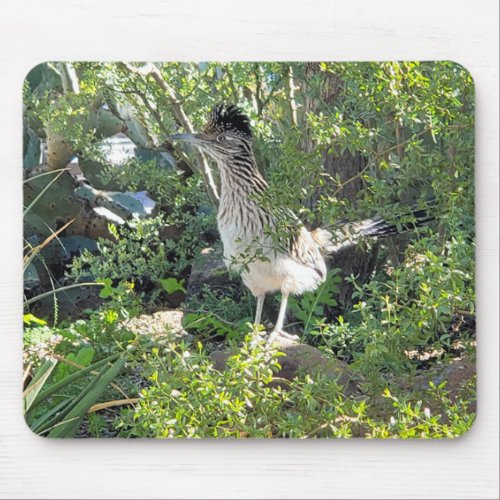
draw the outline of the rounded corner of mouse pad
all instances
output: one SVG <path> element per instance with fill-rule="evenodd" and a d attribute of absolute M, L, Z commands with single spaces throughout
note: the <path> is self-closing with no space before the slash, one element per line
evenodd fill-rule
<path fill-rule="evenodd" d="M 50 438 L 393 438 L 404 439 L 455 438 L 467 433 L 476 416 L 476 360 L 474 174 L 474 77 L 457 61 L 319 62 L 144 62 L 46 61 L 31 68 L 23 82 L 24 361 L 22 394 L 25 423 L 35 435 Z"/>

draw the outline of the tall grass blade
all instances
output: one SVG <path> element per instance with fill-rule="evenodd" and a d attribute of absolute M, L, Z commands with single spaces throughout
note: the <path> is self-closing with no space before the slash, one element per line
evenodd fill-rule
<path fill-rule="evenodd" d="M 25 418 L 32 431 L 37 434 L 41 434 L 51 427 L 48 423 L 55 415 L 62 411 L 73 402 L 73 398 L 67 398 L 56 405 L 33 422 L 32 423 L 32 418 Z"/>
<path fill-rule="evenodd" d="M 39 174 L 35 175 L 24 180 L 23 179 L 23 184 L 29 183 L 31 181 L 41 178 L 45 176 L 52 175 L 63 171 L 67 171 L 71 170 L 67 167 L 65 167 L 65 168 L 53 170 Z"/>
<path fill-rule="evenodd" d="M 25 412 L 28 412 L 33 405 L 45 383 L 55 367 L 58 361 L 51 359 L 47 359 L 41 366 L 37 371 L 34 377 L 24 392 L 23 396 Z"/>
<path fill-rule="evenodd" d="M 52 430 L 47 437 L 58 438 L 73 437 L 76 433 L 84 417 L 88 410 L 98 399 L 108 386 L 114 379 L 125 365 L 126 361 L 126 357 L 120 357 L 109 369 L 103 369 L 99 375 L 94 379 L 95 383 L 91 385 L 90 389 L 80 399 L 77 405 L 68 413 L 63 422 Z"/>
<path fill-rule="evenodd" d="M 31 404 L 31 409 L 33 408 L 41 402 L 54 394 L 79 378 L 109 362 L 111 362 L 119 358 L 121 354 L 117 353 L 104 359 L 97 362 L 73 374 L 69 375 L 59 382 L 53 385 L 39 394 Z"/>

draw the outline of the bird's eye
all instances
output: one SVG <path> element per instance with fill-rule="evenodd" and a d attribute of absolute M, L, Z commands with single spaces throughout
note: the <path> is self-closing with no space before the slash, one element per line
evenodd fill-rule
<path fill-rule="evenodd" d="M 216 140 L 218 140 L 216 141 L 220 143 L 223 142 L 225 140 L 225 136 L 221 134 L 222 135 L 218 135 Z"/>

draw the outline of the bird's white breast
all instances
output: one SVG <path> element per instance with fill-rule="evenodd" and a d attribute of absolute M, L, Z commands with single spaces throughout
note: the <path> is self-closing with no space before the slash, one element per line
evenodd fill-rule
<path fill-rule="evenodd" d="M 312 291 L 323 281 L 326 274 L 326 267 L 323 261 L 318 265 L 322 266 L 323 276 L 319 275 L 315 270 L 293 259 L 288 255 L 276 250 L 270 238 L 264 235 L 248 234 L 238 221 L 225 222 L 219 221 L 219 229 L 224 249 L 224 260 L 228 268 L 240 273 L 245 284 L 255 296 L 277 291 L 281 291 L 293 294 L 300 294 L 306 291 Z"/>

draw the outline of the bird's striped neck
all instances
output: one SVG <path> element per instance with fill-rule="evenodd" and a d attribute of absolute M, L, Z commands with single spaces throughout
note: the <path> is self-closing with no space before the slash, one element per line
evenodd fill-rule
<path fill-rule="evenodd" d="M 245 195 L 249 196 L 262 193 L 267 190 L 267 184 L 258 169 L 253 153 L 250 148 L 249 151 L 244 151 L 232 155 L 228 158 L 218 160 L 218 164 L 221 177 L 221 195 L 224 196 L 236 191 L 241 195 Z"/>

